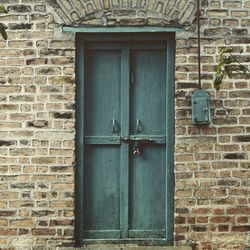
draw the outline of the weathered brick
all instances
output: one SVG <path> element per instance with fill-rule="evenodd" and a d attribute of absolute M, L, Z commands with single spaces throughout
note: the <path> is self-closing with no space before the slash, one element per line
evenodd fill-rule
<path fill-rule="evenodd" d="M 233 139 L 233 141 L 240 142 L 250 142 L 250 136 L 234 136 Z"/>
<path fill-rule="evenodd" d="M 52 216 L 50 217 L 54 217 L 55 213 L 55 211 L 49 210 L 40 210 L 36 211 L 32 211 L 32 217 L 44 217 L 44 216 L 48 217 Z"/>
<path fill-rule="evenodd" d="M 0 217 L 12 217 L 16 215 L 16 211 L 5 210 L 1 210 L 3 211 L 0 211 Z"/>
<path fill-rule="evenodd" d="M 16 228 L 23 227 L 31 227 L 35 224 L 34 223 L 32 219 L 19 219 L 15 220 L 12 220 L 10 223 L 11 226 L 14 227 L 18 227 Z"/>
<path fill-rule="evenodd" d="M 231 13 L 232 17 L 247 17 L 248 15 L 247 11 L 243 11 L 242 9 L 242 11 L 238 10 L 240 11 L 235 10 L 234 12 L 234 9 Z"/>
<path fill-rule="evenodd" d="M 68 226 L 73 225 L 73 222 L 75 221 L 66 219 L 64 220 L 52 220 L 50 221 L 50 225 L 51 227 L 56 226 Z"/>
<path fill-rule="evenodd" d="M 7 191 L 5 192 L 0 192 L 0 199 L 10 200 L 13 199 L 17 199 L 19 194 L 18 192 L 11 191 Z"/>
<path fill-rule="evenodd" d="M 36 236 L 43 236 L 56 235 L 56 229 L 50 228 L 36 228 L 32 229 L 32 234 Z"/>
<path fill-rule="evenodd" d="M 211 210 L 210 208 L 193 208 L 192 210 L 192 214 L 209 214 Z"/>
<path fill-rule="evenodd" d="M 192 194 L 192 190 L 177 190 L 176 193 L 176 197 L 190 197 Z"/>
<path fill-rule="evenodd" d="M 210 220 L 211 222 L 216 223 L 232 223 L 236 220 L 235 219 L 234 217 L 220 216 L 216 216 L 218 217 L 212 217 Z"/>
<path fill-rule="evenodd" d="M 15 209 L 20 208 L 24 208 L 29 207 L 27 208 L 34 207 L 34 201 L 30 201 L 28 200 L 24 201 L 20 201 L 16 200 L 17 201 L 10 201 L 9 204 L 10 208 Z"/>
<path fill-rule="evenodd" d="M 228 10 L 223 9 L 219 10 L 221 9 L 213 9 L 215 10 L 211 10 L 207 11 L 207 15 L 210 17 L 223 17 L 228 16 Z"/>
<path fill-rule="evenodd" d="M 218 231 L 221 232 L 228 232 L 229 230 L 229 225 L 219 225 L 218 227 Z"/>
<path fill-rule="evenodd" d="M 7 230 L 3 229 L 0 229 L 0 235 L 3 236 L 10 236 L 17 235 L 17 230 L 15 229 L 5 229 Z"/>
<path fill-rule="evenodd" d="M 228 208 L 227 211 L 228 214 L 250 214 L 250 208 L 248 207 L 236 207 L 234 208 Z"/>
<path fill-rule="evenodd" d="M 206 198 L 210 197 L 210 198 L 214 195 L 214 191 L 210 190 L 196 190 L 194 193 L 195 197 Z"/>
<path fill-rule="evenodd" d="M 244 153 L 229 153 L 227 154 L 226 154 L 222 157 L 225 159 L 240 159 L 238 160 L 242 159 L 246 159 L 247 157 L 248 156 Z"/>
<path fill-rule="evenodd" d="M 40 128 L 44 128 L 48 127 L 48 121 L 42 120 L 35 120 L 27 122 L 27 126 L 30 127 Z"/>
<path fill-rule="evenodd" d="M 62 71 L 60 67 L 55 67 L 51 66 L 49 67 L 39 67 L 35 69 L 35 73 L 38 75 L 60 75 Z"/>
<path fill-rule="evenodd" d="M 247 224 L 248 222 L 248 217 L 244 217 L 242 216 L 237 218 L 237 222 L 243 224 Z"/>
<path fill-rule="evenodd" d="M 207 227 L 201 226 L 193 226 L 192 229 L 193 227 L 193 231 L 198 232 L 203 232 L 207 231 Z"/>
<path fill-rule="evenodd" d="M 52 157 L 33 157 L 32 159 L 32 163 L 37 164 L 47 164 L 56 163 L 56 158 Z"/>
<path fill-rule="evenodd" d="M 210 29 L 206 29 L 204 32 L 205 36 L 214 36 L 218 35 L 222 36 L 225 35 L 230 34 L 230 29 L 226 28 L 208 28 Z"/>
<path fill-rule="evenodd" d="M 232 1 L 234 2 L 230 1 L 224 1 L 223 3 L 223 7 L 228 8 L 234 8 L 232 9 L 237 8 L 241 8 L 242 6 L 242 2 L 240 1 Z"/>
<path fill-rule="evenodd" d="M 61 200 L 55 200 L 50 202 L 50 206 L 53 208 L 67 208 L 72 207 L 74 206 L 73 201 L 69 200 L 63 200 L 65 201 Z"/>
<path fill-rule="evenodd" d="M 250 226 L 246 225 L 247 226 L 233 226 L 232 229 L 233 232 L 249 232 L 250 230 Z"/>
<path fill-rule="evenodd" d="M 175 223 L 178 224 L 185 224 L 186 222 L 186 218 L 184 217 L 175 217 Z"/>

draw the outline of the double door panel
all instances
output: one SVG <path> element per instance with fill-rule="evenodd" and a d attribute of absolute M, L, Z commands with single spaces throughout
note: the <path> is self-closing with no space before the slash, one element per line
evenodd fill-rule
<path fill-rule="evenodd" d="M 85 45 L 85 95 L 84 112 L 85 116 L 84 133 L 83 216 L 84 238 L 94 239 L 146 238 L 166 238 L 166 122 L 166 44 L 158 42 L 154 43 L 105 43 L 93 42 Z"/>

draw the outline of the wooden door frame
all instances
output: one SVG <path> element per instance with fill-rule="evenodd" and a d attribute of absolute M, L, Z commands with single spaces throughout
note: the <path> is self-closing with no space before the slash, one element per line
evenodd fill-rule
<path fill-rule="evenodd" d="M 135 243 L 143 241 L 144 243 L 154 245 L 173 245 L 174 214 L 174 133 L 174 99 L 175 89 L 174 85 L 175 81 L 174 75 L 175 67 L 175 32 L 158 32 L 153 34 L 150 32 L 137 34 L 133 32 L 131 33 L 77 33 L 76 36 L 76 128 L 75 147 L 76 153 L 75 176 L 75 240 L 76 246 L 80 246 L 84 243 Z M 166 205 L 166 239 L 153 240 L 121 239 L 111 240 L 113 239 L 101 240 L 83 240 L 83 195 L 84 153 L 84 86 L 84 72 L 85 42 L 90 41 L 109 41 L 113 42 L 124 41 L 135 41 L 142 42 L 159 41 L 167 43 L 166 64 L 166 95 L 167 99 L 166 118 L 167 133 L 166 146 Z"/>

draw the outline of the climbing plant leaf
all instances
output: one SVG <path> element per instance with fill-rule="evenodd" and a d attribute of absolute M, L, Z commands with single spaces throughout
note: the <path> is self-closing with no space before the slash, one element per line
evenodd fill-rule
<path fill-rule="evenodd" d="M 5 39 L 7 39 L 7 34 L 5 30 L 7 28 L 4 24 L 0 23 L 0 34 L 2 35 L 3 39 L 7 40 Z M 4 6 L 0 6 L 0 14 L 7 13 L 7 12 Z"/>
<path fill-rule="evenodd" d="M 6 28 L 4 24 L 0 23 L 0 32 L 2 36 L 6 41 L 7 38 L 7 34 L 5 30 Z"/>
<path fill-rule="evenodd" d="M 214 86 L 217 91 L 219 90 L 222 83 L 224 77 L 227 75 L 230 77 L 232 77 L 232 69 L 229 64 L 236 63 L 239 65 L 239 71 L 241 71 L 244 75 L 249 70 L 246 66 L 242 65 L 236 57 L 232 54 L 233 50 L 233 48 L 231 47 L 225 47 L 227 48 L 222 48 L 219 53 L 219 59 L 216 69 L 214 80 Z"/>
<path fill-rule="evenodd" d="M 0 6 L 0 14 L 4 13 L 8 13 L 7 12 L 4 6 Z"/>

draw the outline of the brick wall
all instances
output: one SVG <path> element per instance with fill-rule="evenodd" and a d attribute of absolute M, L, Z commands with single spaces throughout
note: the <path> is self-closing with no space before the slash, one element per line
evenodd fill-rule
<path fill-rule="evenodd" d="M 250 55 L 249 37 L 250 33 L 250 1 L 225 1 L 202 1 L 201 37 L 202 87 L 209 92 L 212 100 L 212 123 L 208 126 L 194 126 L 191 122 L 191 96 L 198 87 L 197 76 L 197 40 L 196 32 L 185 32 L 177 34 L 176 75 L 176 153 L 175 158 L 176 162 L 175 169 L 176 177 L 175 210 L 175 235 L 176 241 L 194 240 L 198 249 L 241 249 L 246 245 L 250 245 L 250 202 L 249 197 L 250 185 L 249 181 L 250 173 L 250 156 L 249 151 L 250 135 L 250 118 L 249 105 L 250 87 L 249 72 L 245 75 L 234 71 L 232 78 L 226 77 L 223 81 L 220 91 L 216 92 L 213 86 L 214 73 L 220 49 L 230 45 L 233 49 L 233 55 L 249 69 Z M 190 31 L 194 31 L 196 27 L 190 27 Z"/>
<path fill-rule="evenodd" d="M 61 26 L 65 23 L 70 23 L 85 15 L 112 8 L 136 10 L 134 19 L 132 12 L 122 12 L 127 24 L 138 18 L 139 10 L 143 12 L 144 20 L 151 20 L 152 24 L 166 25 L 175 18 L 176 23 L 182 24 L 190 22 L 194 19 L 194 1 L 103 1 L 97 6 L 98 1 L 6 0 L 0 0 L 9 13 L 0 17 L 0 21 L 8 26 L 8 41 L 0 40 L 0 214 L 0 249 L 54 249 L 58 246 L 72 246 L 74 225 L 74 124 L 74 95 L 75 89 L 74 70 L 75 54 L 74 35 L 61 32 Z M 245 65 L 249 66 L 250 56 L 250 0 L 228 1 L 230 0 L 210 1 L 202 0 L 201 52 L 202 58 L 202 85 L 209 93 L 212 99 L 212 123 L 208 126 L 193 126 L 191 120 L 191 96 L 197 88 L 197 45 L 196 20 L 183 31 L 177 34 L 176 62 L 176 131 L 175 164 L 176 187 L 175 198 L 175 243 L 186 245 L 188 240 L 194 240 L 197 249 L 241 249 L 250 244 L 249 174 L 250 162 L 250 124 L 250 86 L 249 75 L 243 75 L 235 72 L 232 79 L 225 78 L 220 91 L 216 92 L 213 87 L 214 72 L 220 47 L 231 46 L 235 49 L 233 53 Z M 81 3 L 83 7 L 80 14 L 75 5 L 69 3 Z M 125 13 L 130 14 L 128 20 Z M 186 12 L 182 11 L 186 5 Z"/>
<path fill-rule="evenodd" d="M 74 188 L 74 172 L 73 168 L 74 158 L 74 93 L 75 89 L 74 72 L 75 51 L 73 35 L 63 34 L 58 23 L 59 19 L 50 5 L 46 1 L 12 0 L 2 0 L 0 4 L 4 4 L 8 11 L 7 15 L 0 16 L 0 21 L 8 26 L 8 41 L 0 40 L 0 180 L 0 249 L 45 249 L 45 245 L 53 249 L 53 246 L 64 245 L 72 241 L 74 218 L 74 200 L 73 196 Z"/>

